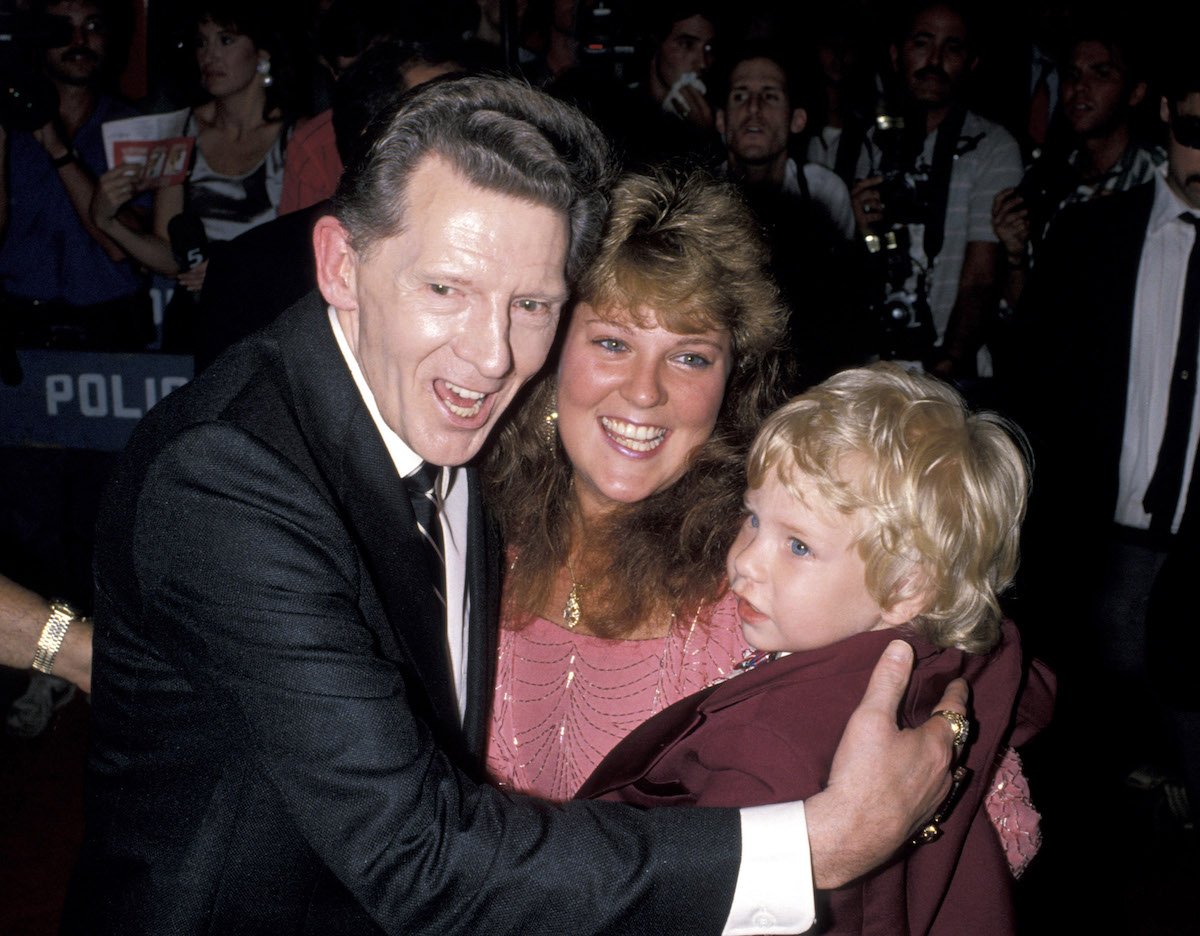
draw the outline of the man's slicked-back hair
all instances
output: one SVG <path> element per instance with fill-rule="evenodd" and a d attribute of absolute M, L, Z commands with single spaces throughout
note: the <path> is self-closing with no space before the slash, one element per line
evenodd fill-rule
<path fill-rule="evenodd" d="M 591 258 L 599 238 L 615 169 L 609 147 L 600 130 L 581 112 L 513 78 L 471 75 L 440 78 L 419 86 L 373 120 L 366 130 L 367 142 L 344 172 L 334 199 L 334 214 L 348 231 L 352 248 L 363 256 L 382 240 L 403 232 L 408 179 L 426 157 L 437 156 L 475 186 L 564 212 L 570 220 L 571 241 L 567 265 L 568 281 L 574 283 Z"/>

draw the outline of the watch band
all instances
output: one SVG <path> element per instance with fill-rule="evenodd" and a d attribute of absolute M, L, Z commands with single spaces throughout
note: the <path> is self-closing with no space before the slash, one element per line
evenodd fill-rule
<path fill-rule="evenodd" d="M 77 161 L 79 154 L 72 148 L 61 156 L 51 160 L 52 164 L 55 169 L 60 169 L 73 162 Z"/>
<path fill-rule="evenodd" d="M 75 609 L 65 602 L 50 601 L 51 612 L 40 634 L 31 668 L 47 674 L 52 672 L 55 658 L 60 649 L 71 623 L 79 617 Z"/>

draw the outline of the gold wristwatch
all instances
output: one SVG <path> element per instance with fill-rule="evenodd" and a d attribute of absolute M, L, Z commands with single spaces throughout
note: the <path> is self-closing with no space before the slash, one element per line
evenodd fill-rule
<path fill-rule="evenodd" d="M 63 601 L 52 600 L 50 604 L 51 612 L 41 632 L 36 648 L 31 668 L 47 674 L 52 673 L 55 660 L 68 630 L 72 622 L 80 619 L 78 612 L 70 605 Z"/>

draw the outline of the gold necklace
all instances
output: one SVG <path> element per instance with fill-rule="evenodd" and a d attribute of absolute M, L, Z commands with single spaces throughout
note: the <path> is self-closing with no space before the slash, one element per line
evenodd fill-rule
<path fill-rule="evenodd" d="M 568 555 L 567 562 L 571 585 L 562 615 L 564 624 L 568 629 L 575 630 L 581 620 L 581 613 L 580 592 L 584 589 L 576 580 L 572 562 Z"/>

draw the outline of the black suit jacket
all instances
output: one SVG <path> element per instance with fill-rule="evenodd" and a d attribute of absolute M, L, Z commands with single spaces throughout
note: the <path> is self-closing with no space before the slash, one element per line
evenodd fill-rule
<path fill-rule="evenodd" d="M 1077 617 L 1080 592 L 1095 583 L 1070 580 L 1062 556 L 1063 542 L 1095 544 L 1111 526 L 1118 489 L 1120 460 L 1125 427 L 1134 302 L 1141 256 L 1154 200 L 1154 181 L 1129 191 L 1071 207 L 1053 222 L 1020 308 L 1022 363 L 1015 373 L 1020 382 L 1018 420 L 1031 436 L 1036 458 L 1033 493 L 1023 549 L 1033 578 L 1031 610 L 1046 617 L 1047 632 L 1060 634 L 1067 647 L 1077 642 L 1079 633 L 1067 625 Z M 1170 543 L 1165 567 L 1156 582 L 1147 621 L 1149 665 L 1153 682 L 1179 706 L 1200 709 L 1200 687 L 1188 668 L 1200 649 L 1200 630 L 1183 610 L 1193 605 L 1191 579 L 1200 564 L 1200 486 L 1193 480 L 1180 532 Z"/>
<path fill-rule="evenodd" d="M 1068 208 L 1055 220 L 1041 250 L 1018 313 L 1019 365 L 1014 370 L 1019 423 L 1030 433 L 1037 455 L 1035 497 L 1056 516 L 1067 516 L 1095 531 L 1111 524 L 1117 494 L 1119 462 L 1124 431 L 1134 299 L 1142 249 L 1154 198 L 1154 182 Z"/>
<path fill-rule="evenodd" d="M 471 778 L 484 737 L 491 673 L 497 573 L 470 469 L 472 618 L 466 727 L 460 732 L 450 684 L 444 623 L 428 613 L 428 590 L 407 497 L 333 338 L 321 298 L 314 293 L 158 406 L 137 429 L 99 519 L 93 714 L 86 838 L 66 917 L 66 931 L 113 933 L 405 933 L 718 932 L 736 880 L 738 819 L 734 812 L 644 813 L 599 803 L 553 807 L 476 785 Z"/>
<path fill-rule="evenodd" d="M 214 243 L 198 305 L 194 354 L 196 373 L 204 370 L 228 347 L 274 320 L 278 315 L 316 288 L 316 267 L 311 233 L 317 220 L 330 212 L 330 202 L 323 201 L 310 207 L 286 214 L 250 229 L 231 241 Z"/>

